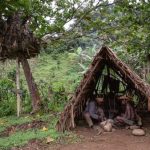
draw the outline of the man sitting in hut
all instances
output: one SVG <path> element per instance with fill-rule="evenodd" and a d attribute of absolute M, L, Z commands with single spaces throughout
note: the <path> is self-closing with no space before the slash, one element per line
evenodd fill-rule
<path fill-rule="evenodd" d="M 118 99 L 122 100 L 122 112 L 120 116 L 117 116 L 115 120 L 117 124 L 127 125 L 131 125 L 130 126 L 136 123 L 136 121 L 139 126 L 141 126 L 142 125 L 141 118 L 137 113 L 134 107 L 134 102 L 130 99 L 132 99 L 131 97 L 123 96 L 122 96 Z"/>
<path fill-rule="evenodd" d="M 100 122 L 105 120 L 105 117 L 104 112 L 102 107 L 103 103 L 103 101 L 104 101 L 102 97 L 96 97 L 98 98 L 93 98 L 93 99 L 89 101 L 84 112 L 84 117 L 90 128 L 93 128 L 94 127 L 94 123 L 100 123 Z"/>

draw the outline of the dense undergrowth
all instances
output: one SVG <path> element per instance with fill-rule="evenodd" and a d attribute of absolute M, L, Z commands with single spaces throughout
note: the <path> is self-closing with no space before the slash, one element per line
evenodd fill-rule
<path fill-rule="evenodd" d="M 62 110 L 64 106 L 67 101 L 71 96 L 74 90 L 79 83 L 81 75 L 83 74 L 79 73 L 82 69 L 78 64 L 78 57 L 73 53 L 66 53 L 54 55 L 48 55 L 44 53 L 43 53 L 37 58 L 35 58 L 31 60 L 30 61 L 32 72 L 39 89 L 42 101 L 42 110 L 45 112 L 51 111 L 58 112 Z M 0 84 L 0 116 L 15 115 L 16 113 L 16 109 L 15 80 L 15 61 L 13 65 L 3 64 L 5 65 L 7 69 L 4 68 L 5 74 L 1 75 Z M 29 113 L 31 110 L 31 100 L 27 89 L 27 85 L 22 69 L 21 71 L 21 89 L 20 93 L 22 100 L 22 112 L 25 113 Z"/>
<path fill-rule="evenodd" d="M 0 149 L 5 149 L 16 146 L 21 146 L 26 144 L 29 140 L 34 139 L 43 139 L 49 137 L 55 140 L 59 139 L 62 136 L 66 135 L 66 133 L 61 134 L 56 131 L 55 126 L 58 119 L 59 112 L 63 110 L 64 106 L 72 95 L 75 89 L 79 83 L 84 71 L 87 69 L 87 66 L 91 60 L 87 61 L 83 60 L 81 54 L 82 49 L 80 47 L 77 52 L 69 53 L 67 52 L 59 54 L 48 54 L 43 52 L 36 58 L 32 59 L 29 61 L 34 78 L 38 86 L 40 94 L 42 101 L 42 111 L 38 115 L 34 116 L 27 115 L 31 110 L 31 101 L 28 90 L 26 81 L 22 69 L 21 70 L 21 81 L 20 79 L 21 88 L 20 93 L 22 101 L 21 100 L 22 106 L 22 114 L 20 118 L 15 117 L 16 115 L 16 94 L 15 73 L 16 75 L 15 68 L 15 61 L 8 62 L 8 61 L 0 66 L 0 133 L 4 131 L 9 127 L 19 125 L 26 123 L 29 123 L 35 120 L 42 120 L 48 122 L 46 127 L 43 126 L 39 129 L 29 129 L 25 131 L 20 131 L 18 130 L 12 133 L 7 137 L 0 137 Z"/>
<path fill-rule="evenodd" d="M 33 76 L 38 86 L 42 101 L 42 110 L 46 113 L 50 111 L 59 112 L 63 110 L 64 106 L 67 102 L 74 92 L 80 81 L 83 75 L 86 71 L 93 58 L 97 51 L 96 46 L 95 46 L 84 49 L 80 47 L 75 50 L 71 52 L 56 53 L 56 52 L 52 53 L 48 53 L 43 51 L 38 57 L 30 60 L 30 64 Z M 5 116 L 12 115 L 16 115 L 16 99 L 15 68 L 15 61 L 10 61 L 12 62 L 7 62 L 3 64 L 0 64 L 0 117 Z M 31 101 L 28 90 L 26 81 L 22 69 L 21 70 L 21 81 L 20 79 L 21 88 L 20 93 L 22 101 L 22 113 L 29 113 L 31 110 Z M 115 50 L 125 63 L 130 62 L 125 56 L 128 55 L 120 50 Z M 136 71 L 136 67 L 131 64 L 129 65 L 135 69 Z"/>

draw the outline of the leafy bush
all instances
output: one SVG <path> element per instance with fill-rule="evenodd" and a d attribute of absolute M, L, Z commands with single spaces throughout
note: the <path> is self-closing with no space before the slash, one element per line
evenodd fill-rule
<path fill-rule="evenodd" d="M 0 117 L 5 116 L 11 115 L 15 115 L 16 113 L 17 107 L 16 90 L 16 86 L 14 80 L 11 80 L 7 77 L 0 80 Z M 31 102 L 28 92 L 22 84 L 24 83 L 20 82 L 22 83 L 21 86 L 21 90 L 20 94 L 22 102 L 21 102 L 22 107 L 22 111 L 23 113 L 30 112 L 31 110 Z"/>
<path fill-rule="evenodd" d="M 16 97 L 14 89 L 15 89 L 14 83 L 10 80 L 6 78 L 5 78 L 1 80 L 0 81 L 0 117 L 3 116 L 9 115 L 11 114 L 15 114 L 16 110 Z"/>
<path fill-rule="evenodd" d="M 60 85 L 57 86 L 57 90 L 55 87 L 55 89 L 50 86 L 51 84 L 48 83 L 42 80 L 40 80 L 40 82 L 38 84 L 39 89 L 41 97 L 42 97 L 42 105 L 44 112 L 52 111 L 57 112 L 61 110 L 66 102 L 67 102 L 67 92 L 66 94 L 64 86 L 60 84 Z"/>
<path fill-rule="evenodd" d="M 52 95 L 52 97 L 48 104 L 48 107 L 50 110 L 58 112 L 63 110 L 63 108 L 67 101 L 68 100 L 67 95 L 65 91 L 65 89 L 63 86 L 59 88 L 58 91 L 54 91 Z"/>

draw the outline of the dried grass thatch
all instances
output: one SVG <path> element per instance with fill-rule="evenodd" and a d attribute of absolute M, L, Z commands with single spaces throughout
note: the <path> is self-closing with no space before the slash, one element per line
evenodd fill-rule
<path fill-rule="evenodd" d="M 107 47 L 102 47 L 98 54 L 95 57 L 90 67 L 84 76 L 82 81 L 81 82 L 74 95 L 70 101 L 66 106 L 60 117 L 60 118 L 57 124 L 57 129 L 60 131 L 68 130 L 74 128 L 75 126 L 75 119 L 79 119 L 77 118 L 82 115 L 81 114 L 83 111 L 84 106 L 85 108 L 86 101 L 88 98 L 93 92 L 96 86 L 98 80 L 101 75 L 103 69 L 105 64 L 106 64 L 114 70 L 122 79 L 125 82 L 133 89 L 143 97 L 148 100 L 148 106 L 150 106 L 150 86 L 147 84 L 136 74 L 124 63 Z"/>
<path fill-rule="evenodd" d="M 32 33 L 29 29 L 28 20 L 29 22 L 28 18 L 24 18 L 24 20 L 21 16 L 21 13 L 14 13 L 13 15 L 7 18 L 0 18 L 0 60 L 10 59 L 14 59 L 21 56 L 25 56 L 23 57 L 27 59 L 33 57 L 34 57 L 39 53 L 40 47 L 40 41 L 36 38 L 34 37 Z"/>

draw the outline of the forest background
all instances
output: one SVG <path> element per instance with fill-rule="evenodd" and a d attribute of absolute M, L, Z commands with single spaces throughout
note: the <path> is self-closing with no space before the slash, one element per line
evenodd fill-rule
<path fill-rule="evenodd" d="M 63 110 L 64 106 L 71 97 L 91 62 L 94 56 L 99 50 L 102 45 L 109 46 L 118 56 L 122 61 L 126 63 L 142 78 L 147 82 L 150 82 L 150 36 L 150 2 L 146 0 L 72 0 L 4 0 L 0 0 L 0 15 L 3 20 L 15 12 L 21 12 L 23 18 L 29 18 L 31 32 L 33 30 L 34 35 L 42 40 L 44 44 L 42 45 L 40 53 L 37 57 L 29 60 L 33 76 L 38 86 L 42 100 L 42 113 L 59 112 Z M 16 95 L 15 91 L 16 85 L 16 60 L 7 60 L 4 62 L 0 61 L 0 117 L 12 115 L 16 115 L 17 106 L 16 103 Z M 22 114 L 31 113 L 31 100 L 27 88 L 27 84 L 22 69 L 21 72 L 21 84 Z"/>

